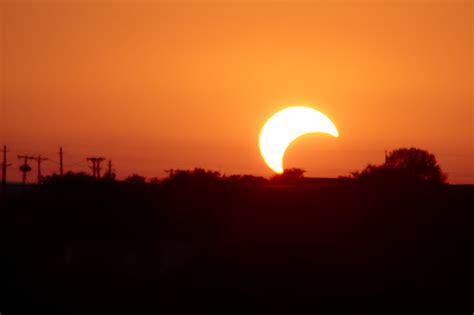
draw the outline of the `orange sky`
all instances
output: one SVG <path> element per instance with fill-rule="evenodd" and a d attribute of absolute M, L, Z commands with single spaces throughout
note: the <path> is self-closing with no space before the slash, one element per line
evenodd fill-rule
<path fill-rule="evenodd" d="M 164 176 L 163 169 L 203 167 L 218 170 L 226 174 L 243 173 L 268 176 L 272 173 L 260 157 L 258 142 L 260 128 L 273 113 L 289 105 L 310 104 L 330 117 L 339 129 L 340 139 L 315 134 L 302 137 L 289 147 L 285 160 L 284 167 L 300 167 L 308 171 L 308 176 L 335 177 L 362 168 L 368 163 L 382 163 L 385 150 L 413 146 L 427 149 L 435 154 L 452 183 L 474 183 L 473 102 L 472 66 L 473 62 L 473 1 L 346 1 L 273 3 L 248 1 L 230 4 L 204 3 L 200 1 L 163 3 L 146 1 L 7 1 L 0 4 L 0 77 L 1 81 L 0 144 L 8 144 L 12 165 L 8 178 L 19 180 L 17 153 L 42 154 L 52 159 L 44 165 L 46 175 L 57 168 L 57 152 L 60 145 L 64 146 L 67 169 L 88 171 L 85 156 L 97 155 L 112 158 L 120 178 L 135 172 L 148 176 Z"/>

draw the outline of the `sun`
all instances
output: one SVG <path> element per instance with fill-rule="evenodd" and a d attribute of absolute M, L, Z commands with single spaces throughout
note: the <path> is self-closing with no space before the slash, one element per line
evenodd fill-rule
<path fill-rule="evenodd" d="M 292 106 L 284 109 L 276 113 L 266 122 L 261 131 L 259 141 L 261 155 L 268 166 L 276 173 L 283 173 L 283 160 L 285 152 L 291 143 L 296 139 L 305 134 L 319 132 L 328 134 L 338 138 L 339 135 L 338 130 L 332 121 L 324 114 L 308 106 Z"/>

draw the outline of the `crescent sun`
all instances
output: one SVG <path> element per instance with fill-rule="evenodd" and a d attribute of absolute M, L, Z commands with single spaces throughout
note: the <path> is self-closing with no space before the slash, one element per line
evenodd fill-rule
<path fill-rule="evenodd" d="M 302 106 L 293 106 L 284 109 L 276 113 L 266 122 L 261 131 L 259 142 L 261 154 L 267 165 L 276 173 L 283 173 L 283 160 L 286 150 L 293 141 L 305 134 L 318 132 L 328 134 L 338 138 L 339 135 L 338 130 L 332 121 L 324 114 L 310 107 Z"/>

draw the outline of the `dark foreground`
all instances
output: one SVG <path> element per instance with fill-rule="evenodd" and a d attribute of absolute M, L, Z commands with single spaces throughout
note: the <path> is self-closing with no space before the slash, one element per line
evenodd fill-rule
<path fill-rule="evenodd" d="M 371 306 L 385 304 L 388 309 L 403 305 L 424 310 L 435 307 L 462 308 L 472 314 L 474 291 L 474 220 L 474 186 L 390 185 L 375 185 L 344 182 L 277 185 L 256 181 L 189 181 L 161 184 L 151 184 L 98 181 L 88 178 L 58 178 L 24 193 L 2 200 L 0 215 L 1 254 L 0 267 L 0 314 L 142 314 L 186 310 L 215 310 L 225 314 L 232 310 L 295 313 L 295 309 L 329 307 L 336 309 L 343 304 Z"/>

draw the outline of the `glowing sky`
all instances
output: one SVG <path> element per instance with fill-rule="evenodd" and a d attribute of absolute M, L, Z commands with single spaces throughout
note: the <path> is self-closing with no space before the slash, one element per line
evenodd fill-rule
<path fill-rule="evenodd" d="M 96 155 L 112 158 L 120 178 L 135 172 L 147 176 L 164 176 L 163 169 L 203 167 L 227 173 L 248 173 L 267 176 L 271 173 L 260 156 L 258 142 L 260 128 L 272 114 L 289 105 L 308 104 L 328 115 L 338 128 L 340 135 L 336 142 L 329 136 L 307 135 L 296 141 L 287 152 L 285 166 L 306 168 L 308 176 L 335 177 L 362 168 L 368 163 L 382 163 L 385 150 L 413 146 L 427 149 L 436 155 L 452 183 L 474 183 L 473 102 L 472 66 L 473 62 L 473 1 L 392 1 L 264 2 L 257 4 L 251 1 L 229 3 L 125 1 L 6 1 L 0 3 L 0 76 L 1 82 L 0 143 L 9 145 L 11 163 L 9 178 L 19 180 L 17 153 L 42 154 L 52 159 L 43 166 L 46 174 L 57 169 L 57 152 L 60 145 L 64 147 L 66 169 L 89 171 L 84 157 Z"/>

